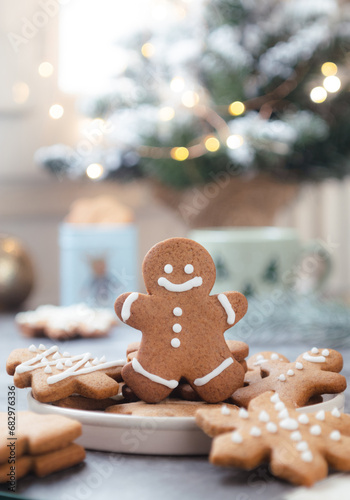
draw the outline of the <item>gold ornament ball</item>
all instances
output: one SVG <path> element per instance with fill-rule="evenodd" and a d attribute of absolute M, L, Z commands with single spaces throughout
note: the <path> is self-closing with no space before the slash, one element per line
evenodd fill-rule
<path fill-rule="evenodd" d="M 17 307 L 23 303 L 30 293 L 33 287 L 34 281 L 34 272 L 31 260 L 19 240 L 11 236 L 0 234 L 0 310 L 9 310 Z"/>

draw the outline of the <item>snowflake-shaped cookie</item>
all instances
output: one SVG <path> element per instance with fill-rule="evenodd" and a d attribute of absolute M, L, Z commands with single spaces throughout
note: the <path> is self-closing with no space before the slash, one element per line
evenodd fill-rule
<path fill-rule="evenodd" d="M 208 434 L 215 437 L 213 441 L 209 460 L 216 465 L 240 467 L 249 470 L 267 461 L 269 462 L 272 473 L 293 483 L 310 486 L 315 482 L 327 476 L 329 466 L 337 470 L 350 471 L 350 415 L 341 414 L 336 407 L 332 412 L 302 413 L 291 406 L 282 402 L 277 393 L 266 392 L 251 401 L 247 410 L 243 408 L 236 410 L 199 410 L 196 415 L 197 424 Z"/>
<path fill-rule="evenodd" d="M 260 364 L 262 378 L 255 378 L 250 385 L 239 389 L 232 395 L 232 402 L 241 406 L 247 407 L 250 401 L 254 398 L 267 391 L 272 391 L 277 392 L 282 400 L 296 407 L 304 406 L 313 396 L 338 393 L 344 391 L 346 387 L 346 378 L 338 373 L 342 369 L 343 363 L 343 359 L 340 353 L 331 349 L 322 349 L 312 348 L 312 350 L 304 353 L 298 357 L 296 361 L 289 363 L 282 360 L 273 359 L 267 360 Z"/>
<path fill-rule="evenodd" d="M 121 370 L 126 361 L 122 360 L 106 361 L 105 357 L 97 358 L 88 353 L 71 355 L 67 352 L 60 353 L 57 345 L 47 348 L 41 343 L 38 348 L 33 344 L 27 349 L 16 349 L 9 356 L 6 367 L 8 374 L 14 375 L 14 384 L 20 388 L 31 386 L 34 398 L 42 402 L 50 402 L 59 400 L 76 393 L 89 398 L 103 399 L 117 394 L 119 386 L 116 380 L 121 380 Z"/>

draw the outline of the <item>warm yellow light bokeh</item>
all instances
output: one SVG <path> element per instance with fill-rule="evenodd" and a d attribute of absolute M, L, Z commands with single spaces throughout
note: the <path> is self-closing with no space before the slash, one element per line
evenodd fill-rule
<path fill-rule="evenodd" d="M 12 91 L 13 101 L 18 104 L 22 104 L 26 102 L 28 99 L 30 92 L 29 86 L 24 82 L 16 82 L 12 87 Z"/>
<path fill-rule="evenodd" d="M 179 161 L 183 161 L 187 159 L 189 155 L 189 152 L 187 148 L 183 147 L 176 147 L 171 149 L 171 157 L 176 160 Z"/>
<path fill-rule="evenodd" d="M 336 64 L 332 62 L 326 62 L 322 65 L 321 70 L 322 74 L 327 77 L 328 76 L 332 76 L 337 74 L 338 68 Z"/>
<path fill-rule="evenodd" d="M 310 93 L 310 98 L 313 102 L 317 103 L 321 103 L 325 101 L 327 97 L 327 92 L 324 87 L 319 86 L 314 88 L 313 88 Z"/>
<path fill-rule="evenodd" d="M 340 88 L 341 87 L 341 83 L 340 79 L 336 76 L 329 76 L 325 78 L 323 84 L 324 87 L 328 92 L 333 93 L 337 92 Z"/>
<path fill-rule="evenodd" d="M 49 114 L 52 119 L 59 119 L 63 116 L 64 112 L 64 107 L 59 104 L 55 104 L 51 106 L 49 110 Z"/>
<path fill-rule="evenodd" d="M 147 42 L 142 46 L 141 51 L 142 55 L 146 58 L 152 58 L 155 53 L 155 48 L 153 44 L 149 42 Z"/>
<path fill-rule="evenodd" d="M 182 102 L 186 107 L 191 108 L 198 104 L 199 100 L 199 96 L 196 92 L 189 90 L 185 92 L 182 97 Z"/>
<path fill-rule="evenodd" d="M 175 92 L 180 92 L 184 89 L 185 85 L 184 79 L 181 77 L 176 76 L 171 80 L 170 85 L 171 90 Z"/>
<path fill-rule="evenodd" d="M 226 141 L 227 146 L 231 149 L 236 149 L 243 145 L 244 141 L 243 137 L 241 135 L 235 134 L 229 136 Z"/>
<path fill-rule="evenodd" d="M 39 75 L 44 78 L 46 78 L 50 77 L 53 73 L 54 69 L 52 64 L 48 62 L 43 62 L 39 65 L 38 69 Z"/>
<path fill-rule="evenodd" d="M 205 141 L 205 145 L 206 149 L 210 152 L 215 152 L 220 148 L 220 144 L 219 140 L 216 137 L 212 136 L 208 136 Z"/>
<path fill-rule="evenodd" d="M 234 116 L 238 116 L 244 113 L 245 109 L 245 105 L 240 101 L 234 101 L 236 102 L 232 102 L 229 107 L 229 113 Z"/>
<path fill-rule="evenodd" d="M 175 111 L 174 108 L 167 106 L 163 107 L 159 110 L 159 119 L 162 121 L 169 121 L 173 119 L 175 115 Z"/>
<path fill-rule="evenodd" d="M 88 166 L 86 170 L 86 174 L 89 178 L 93 180 L 97 179 L 101 177 L 104 171 L 104 169 L 102 165 L 98 163 L 93 163 Z"/>

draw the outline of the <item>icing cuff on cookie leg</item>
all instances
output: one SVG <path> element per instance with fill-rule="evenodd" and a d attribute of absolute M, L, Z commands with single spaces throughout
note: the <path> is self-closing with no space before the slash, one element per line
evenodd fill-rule
<path fill-rule="evenodd" d="M 133 362 L 127 363 L 122 371 L 122 377 L 128 387 L 130 387 L 137 397 L 148 403 L 157 403 L 168 397 L 175 387 L 173 380 L 165 380 L 170 383 L 165 385 L 157 380 L 162 378 L 160 377 L 154 376 L 156 381 L 150 379 L 147 375 L 151 375 L 148 371 L 143 368 L 138 361 L 134 358 Z M 134 361 L 135 368 L 132 366 Z"/>
<path fill-rule="evenodd" d="M 193 380 L 189 380 L 189 382 L 193 388 L 201 398 L 210 403 L 216 403 L 224 400 L 230 397 L 237 388 L 243 386 L 244 376 L 245 372 L 241 364 L 236 361 L 232 358 L 226 358 L 225 360 L 218 364 L 215 368 L 204 375 Z"/>

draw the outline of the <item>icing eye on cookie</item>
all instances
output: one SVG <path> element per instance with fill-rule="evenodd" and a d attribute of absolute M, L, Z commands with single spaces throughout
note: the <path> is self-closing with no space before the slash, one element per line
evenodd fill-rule
<path fill-rule="evenodd" d="M 172 273 L 173 271 L 173 266 L 170 264 L 166 264 L 164 267 L 164 272 L 168 274 Z"/>
<path fill-rule="evenodd" d="M 188 274 L 192 274 L 194 270 L 194 268 L 192 264 L 187 264 L 184 268 L 185 273 Z"/>

